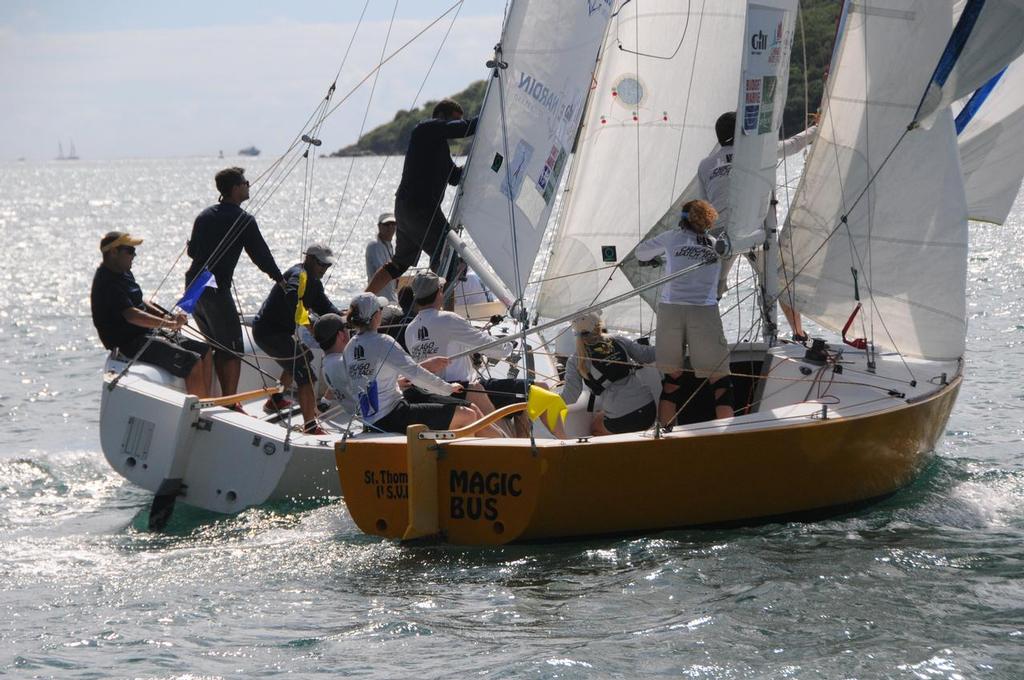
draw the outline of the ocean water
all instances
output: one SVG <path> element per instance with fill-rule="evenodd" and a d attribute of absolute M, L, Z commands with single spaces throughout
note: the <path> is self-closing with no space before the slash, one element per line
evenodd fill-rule
<path fill-rule="evenodd" d="M 0 305 L 0 676 L 50 678 L 227 678 L 290 675 L 297 677 L 407 677 L 976 678 L 1024 678 L 1024 367 L 1024 205 L 1020 200 L 1008 226 L 972 225 L 966 380 L 934 461 L 914 485 L 868 510 L 820 522 L 779 524 L 727 531 L 684 531 L 488 549 L 397 545 L 360 534 L 341 501 L 320 505 L 278 504 L 224 517 L 179 506 L 165 534 L 145 531 L 150 497 L 110 471 L 101 455 L 97 425 L 102 352 L 89 319 L 88 294 L 102 232 L 126 228 L 144 238 L 134 270 L 145 292 L 168 305 L 179 295 L 185 262 L 176 263 L 195 214 L 214 199 L 212 175 L 230 159 L 0 164 L 0 229 L 5 257 Z M 342 302 L 364 284 L 362 252 L 379 212 L 389 210 L 401 159 L 318 160 L 312 202 L 303 211 L 301 183 L 290 180 L 257 215 L 280 264 L 297 262 L 302 238 L 328 240 L 346 255 L 328 281 L 328 293 Z M 270 282 L 243 258 L 236 279 L 244 308 L 255 310 Z M 239 158 L 252 178 L 270 161 Z"/>

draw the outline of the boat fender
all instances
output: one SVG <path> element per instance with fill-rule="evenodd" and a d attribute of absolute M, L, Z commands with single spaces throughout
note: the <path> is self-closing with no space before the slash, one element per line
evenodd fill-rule
<path fill-rule="evenodd" d="M 710 385 L 713 390 L 715 406 L 726 406 L 733 407 L 733 384 L 730 376 L 724 376 Z M 722 394 L 718 395 L 719 390 L 722 390 Z"/>

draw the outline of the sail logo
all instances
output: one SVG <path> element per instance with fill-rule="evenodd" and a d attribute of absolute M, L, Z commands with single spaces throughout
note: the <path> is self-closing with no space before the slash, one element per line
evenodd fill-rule
<path fill-rule="evenodd" d="M 614 0 L 586 0 L 588 16 L 590 16 L 599 11 L 606 8 L 610 10 Z"/>
<path fill-rule="evenodd" d="M 757 32 L 751 35 L 750 42 L 750 46 L 754 53 L 760 53 L 767 49 L 768 45 L 768 35 L 759 29 Z"/>
<path fill-rule="evenodd" d="M 429 334 L 428 330 L 425 326 L 421 326 L 416 333 L 417 339 L 421 341 L 427 340 L 429 338 Z"/>
<path fill-rule="evenodd" d="M 365 355 L 365 351 L 363 347 L 358 344 L 354 349 L 354 360 L 363 360 Z"/>
<path fill-rule="evenodd" d="M 532 75 L 525 72 L 520 72 L 520 77 L 518 87 L 521 91 L 525 93 L 536 102 L 553 114 L 557 112 L 560 100 L 560 98 L 558 94 Z"/>

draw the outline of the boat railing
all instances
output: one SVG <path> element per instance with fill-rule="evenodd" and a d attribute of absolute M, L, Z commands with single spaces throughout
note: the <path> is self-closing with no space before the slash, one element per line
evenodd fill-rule
<path fill-rule="evenodd" d="M 281 393 L 284 388 L 280 385 L 273 386 L 224 396 L 205 399 L 196 402 L 194 408 L 203 409 L 218 406 L 225 406 L 233 404 L 237 402 L 242 402 Z"/>

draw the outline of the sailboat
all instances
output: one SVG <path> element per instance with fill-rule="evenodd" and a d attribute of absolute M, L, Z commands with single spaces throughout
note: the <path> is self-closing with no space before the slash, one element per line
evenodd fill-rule
<path fill-rule="evenodd" d="M 399 540 L 434 538 L 457 544 L 487 544 L 821 516 L 849 510 L 888 496 L 910 483 L 926 465 L 943 432 L 962 381 L 965 337 L 968 198 L 960 157 L 971 145 L 959 145 L 950 105 L 983 85 L 1024 50 L 1022 2 L 879 0 L 844 4 L 817 134 L 778 239 L 769 202 L 775 185 L 776 148 L 797 7 L 795 0 L 721 1 L 697 10 L 668 1 L 620 3 L 607 27 L 551 253 L 536 301 L 539 331 L 586 310 L 602 308 L 612 327 L 649 333 L 655 314 L 636 294 L 651 293 L 668 278 L 639 268 L 631 251 L 644 237 L 675 226 L 680 204 L 699 195 L 695 164 L 713 150 L 712 123 L 722 111 L 738 110 L 726 237 L 733 253 L 759 253 L 762 338 L 732 345 L 731 372 L 746 381 L 734 402 L 735 417 L 713 421 L 698 417 L 672 430 L 590 437 L 585 413 L 571 406 L 566 428 L 576 439 L 487 441 L 473 436 L 474 427 L 444 433 L 411 426 L 406 437 L 380 441 L 349 439 L 335 449 L 347 509 L 363 532 Z M 562 83 L 558 78 L 533 75 L 559 59 L 529 43 L 531 28 L 558 25 L 534 3 L 512 3 L 453 222 L 466 226 L 484 258 L 519 300 L 541 238 L 536 227 L 548 206 L 542 177 L 557 177 L 562 151 L 556 117 L 537 117 L 530 100 L 515 90 L 533 82 Z M 779 342 L 771 310 L 782 297 L 833 337 L 805 345 Z M 579 93 L 568 80 L 543 100 L 575 105 Z M 1020 188 L 1018 174 L 1002 191 L 1004 197 Z"/>
<path fill-rule="evenodd" d="M 69 153 L 65 156 L 62 143 L 58 139 L 58 156 L 55 160 L 79 160 L 74 145 L 73 140 L 70 141 L 69 146 Z"/>

